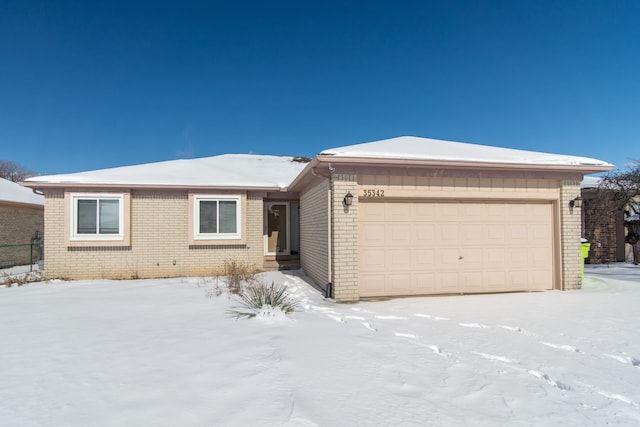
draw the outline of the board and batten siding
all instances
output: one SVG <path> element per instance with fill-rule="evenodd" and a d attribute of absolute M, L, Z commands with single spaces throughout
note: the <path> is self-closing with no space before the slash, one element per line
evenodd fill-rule
<path fill-rule="evenodd" d="M 328 263 L 329 243 L 329 182 L 326 180 L 311 188 L 303 194 L 300 199 L 300 257 L 301 265 L 306 275 L 313 279 L 315 283 L 324 288 L 329 281 L 329 267 Z"/>
<path fill-rule="evenodd" d="M 559 198 L 560 184 L 558 180 L 538 179 L 455 177 L 394 176 L 378 175 L 361 175 L 358 179 L 360 198 L 380 197 L 380 193 L 365 193 L 365 191 L 384 190 L 383 198 L 402 198 L 461 199 L 532 199 L 555 200 Z"/>
<path fill-rule="evenodd" d="M 219 273 L 225 261 L 236 261 L 260 268 L 263 262 L 263 196 L 248 194 L 246 201 L 246 228 L 246 244 L 189 245 L 189 200 L 187 192 L 149 191 L 135 191 L 131 191 L 131 245 L 108 247 L 98 245 L 85 247 L 68 247 L 66 243 L 69 231 L 65 225 L 65 203 L 64 192 L 45 193 L 45 233 L 47 237 L 45 247 L 45 275 L 50 278 L 87 279 L 103 278 L 109 279 L 175 277 L 186 276 L 205 276 Z"/>

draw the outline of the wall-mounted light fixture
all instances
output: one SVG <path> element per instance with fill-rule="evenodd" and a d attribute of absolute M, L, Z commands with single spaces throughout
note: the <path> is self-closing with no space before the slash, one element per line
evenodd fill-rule
<path fill-rule="evenodd" d="M 581 208 L 582 204 L 582 200 L 584 200 L 579 196 L 577 196 L 569 202 L 569 207 L 573 209 L 574 208 Z"/>
<path fill-rule="evenodd" d="M 350 206 L 352 205 L 353 197 L 354 197 L 349 191 L 344 197 L 343 201 L 346 206 Z"/>

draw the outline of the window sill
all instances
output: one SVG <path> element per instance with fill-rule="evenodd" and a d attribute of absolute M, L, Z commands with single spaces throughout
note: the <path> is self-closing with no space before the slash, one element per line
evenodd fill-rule
<path fill-rule="evenodd" d="M 204 246 L 237 245 L 246 245 L 246 240 L 242 238 L 230 239 L 196 239 L 192 238 L 188 240 L 190 246 Z"/>
<path fill-rule="evenodd" d="M 125 238 L 117 240 L 70 240 L 66 243 L 68 247 L 130 247 L 130 242 Z"/>

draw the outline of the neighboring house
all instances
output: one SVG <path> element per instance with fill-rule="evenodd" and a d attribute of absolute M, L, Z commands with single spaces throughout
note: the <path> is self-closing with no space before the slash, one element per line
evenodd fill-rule
<path fill-rule="evenodd" d="M 582 212 L 583 222 L 582 226 L 583 236 L 590 244 L 589 258 L 585 259 L 587 263 L 596 264 L 615 262 L 634 261 L 632 246 L 626 242 L 627 230 L 627 222 L 636 211 L 637 206 L 629 206 L 626 212 L 621 211 L 603 212 L 595 212 L 592 206 L 592 201 L 597 196 L 600 177 L 585 177 L 581 184 L 581 192 L 583 200 Z"/>
<path fill-rule="evenodd" d="M 46 272 L 49 277 L 88 278 L 155 277 L 210 274 L 227 261 L 235 260 L 266 269 L 300 265 L 307 275 L 342 303 L 368 297 L 580 288 L 581 280 L 580 211 L 574 212 L 571 202 L 579 195 L 583 175 L 610 170 L 614 166 L 598 160 L 413 137 L 401 137 L 326 150 L 307 162 L 299 158 L 250 155 L 225 155 L 201 159 L 181 160 L 71 174 L 30 178 L 24 185 L 44 191 L 46 202 Z"/>
<path fill-rule="evenodd" d="M 23 187 L 11 181 L 0 178 L 0 268 L 28 264 L 30 260 L 30 249 L 27 245 L 35 240 L 43 238 L 44 226 L 44 197 L 34 193 L 31 189 Z"/>

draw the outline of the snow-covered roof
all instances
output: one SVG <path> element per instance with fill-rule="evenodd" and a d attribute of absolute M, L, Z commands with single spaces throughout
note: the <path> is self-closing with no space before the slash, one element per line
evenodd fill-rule
<path fill-rule="evenodd" d="M 36 194 L 29 188 L 22 187 L 18 184 L 0 177 L 0 202 L 5 202 L 44 206 L 44 197 Z"/>
<path fill-rule="evenodd" d="M 581 186 L 580 184 L 581 189 L 588 189 L 597 188 L 600 184 L 602 180 L 602 178 L 601 177 L 593 176 L 584 176 L 583 180 L 581 182 Z"/>
<path fill-rule="evenodd" d="M 244 154 L 226 154 L 212 157 L 168 161 L 75 173 L 33 177 L 25 181 L 29 183 L 96 185 L 169 186 L 207 187 L 270 188 L 286 188 L 307 164 L 296 161 L 292 157 Z"/>
<path fill-rule="evenodd" d="M 308 163 L 297 161 L 292 157 L 245 154 L 226 154 L 212 157 L 167 161 L 83 172 L 33 177 L 26 180 L 28 186 L 34 187 L 39 183 L 49 185 L 152 186 L 262 188 L 288 188 Z M 593 172 L 614 167 L 603 161 L 582 157 L 519 150 L 408 136 L 324 150 L 319 155 L 346 159 L 366 158 L 387 160 L 423 160 L 513 164 L 547 166 L 590 166 L 594 168 Z"/>
<path fill-rule="evenodd" d="M 449 141 L 410 136 L 403 136 L 389 139 L 335 148 L 322 151 L 320 155 L 330 155 L 338 157 L 357 158 L 377 158 L 417 160 L 452 161 L 490 163 L 502 163 L 532 165 L 585 166 L 614 167 L 609 163 L 596 159 L 566 155 L 545 153 Z"/>

